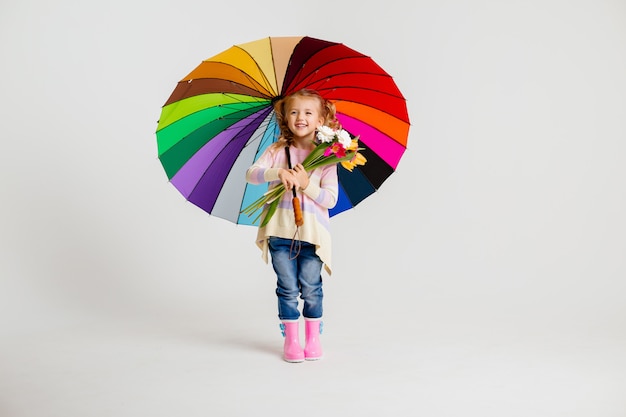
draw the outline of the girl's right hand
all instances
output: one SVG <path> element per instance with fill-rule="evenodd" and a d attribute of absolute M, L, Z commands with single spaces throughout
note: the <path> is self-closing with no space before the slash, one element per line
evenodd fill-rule
<path fill-rule="evenodd" d="M 291 171 L 299 184 L 299 186 L 297 186 L 303 188 L 301 189 L 306 189 L 309 183 L 309 175 L 305 169 L 304 168 L 302 164 L 297 164 Z"/>
<path fill-rule="evenodd" d="M 291 171 L 284 169 L 280 169 L 278 173 L 278 176 L 284 186 L 286 190 L 290 190 L 294 187 L 296 187 L 296 189 L 300 186 L 299 182 L 296 177 Z"/>

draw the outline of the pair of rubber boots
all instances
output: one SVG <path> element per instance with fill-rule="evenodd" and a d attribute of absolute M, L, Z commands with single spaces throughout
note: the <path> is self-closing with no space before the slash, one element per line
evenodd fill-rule
<path fill-rule="evenodd" d="M 288 362 L 294 363 L 301 362 L 305 360 L 318 360 L 322 358 L 322 349 L 319 336 L 322 332 L 322 323 L 321 319 L 305 319 L 305 348 L 302 350 L 299 337 L 299 323 L 297 320 L 291 321 L 283 321 L 280 325 L 284 338 L 284 350 L 283 359 Z"/>

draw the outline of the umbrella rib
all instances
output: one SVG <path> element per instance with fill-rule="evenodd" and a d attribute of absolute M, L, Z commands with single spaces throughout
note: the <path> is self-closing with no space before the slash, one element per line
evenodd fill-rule
<path fill-rule="evenodd" d="M 254 130 L 242 148 L 246 148 L 256 141 L 263 139 L 265 130 L 270 123 L 270 118 L 264 117 L 257 127 Z M 206 168 L 200 177 L 203 178 L 207 173 L 220 158 L 221 155 L 223 154 L 227 147 L 223 146 L 217 154 L 216 156 Z M 223 180 L 216 195 L 216 199 L 213 204 L 214 208 L 222 189 L 227 182 Z M 226 172 L 225 178 L 228 178 L 235 164 L 229 166 Z M 189 195 L 190 196 L 195 192 L 201 181 L 197 181 Z M 231 138 L 228 143 L 231 143 L 238 138 L 238 134 Z M 242 196 L 241 203 L 239 203 L 240 209 L 243 202 L 243 194 Z M 233 127 L 225 129 L 226 131 Z"/>
<path fill-rule="evenodd" d="M 360 58 L 369 59 L 369 57 L 362 55 L 363 56 L 351 57 L 340 57 L 332 60 L 326 61 L 323 64 L 311 69 L 308 75 L 303 78 L 295 78 L 291 81 L 291 85 L 297 84 L 301 84 L 305 81 L 309 79 L 314 75 L 318 73 L 320 69 L 339 62 L 346 59 L 356 58 Z M 392 79 L 394 78 L 390 75 L 380 68 L 380 72 L 364 71 L 358 71 L 334 72 L 333 75 L 346 74 L 368 74 L 372 75 L 388 77 Z M 303 65 L 303 69 L 306 68 L 306 63 Z M 355 68 L 355 66 L 351 64 L 351 68 Z"/>
<path fill-rule="evenodd" d="M 245 103 L 249 105 L 251 107 L 258 105 L 262 103 L 262 101 L 245 101 L 239 98 L 231 93 L 221 93 L 225 96 L 231 98 L 236 101 L 241 103 Z M 270 100 L 269 98 L 264 100 L 269 102 Z M 224 105 L 222 106 L 228 106 L 228 104 Z"/>
<path fill-rule="evenodd" d="M 370 91 L 374 92 L 379 93 L 386 96 L 404 100 L 406 99 L 402 96 L 394 95 L 382 90 L 367 87 L 363 86 L 354 86 L 344 85 L 325 87 L 320 85 L 321 86 L 313 88 L 318 91 L 326 91 L 331 90 L 329 91 L 340 89 L 350 88 L 357 89 L 361 91 Z M 329 82 L 329 78 L 325 80 L 320 80 L 320 83 L 325 83 Z"/>
<path fill-rule="evenodd" d="M 352 103 L 363 105 L 367 107 L 373 108 L 391 117 L 409 125 L 410 127 L 410 122 L 401 118 L 394 114 L 379 108 L 372 107 L 364 103 L 359 102 L 352 100 L 350 100 L 342 99 L 341 102 Z M 367 122 L 363 122 L 364 124 L 371 125 L 371 124 Z M 330 101 L 334 101 L 336 100 L 332 100 Z"/>
<path fill-rule="evenodd" d="M 313 89 L 320 90 L 325 90 L 341 88 L 357 88 L 361 90 L 365 90 L 378 92 L 385 95 L 392 97 L 404 99 L 404 97 L 400 94 L 395 94 L 385 90 L 373 88 L 375 86 L 369 85 L 337 85 L 330 88 L 324 88 L 323 84 L 330 82 L 335 76 L 340 75 L 347 75 L 364 74 L 376 76 L 380 76 L 389 79 L 393 81 L 392 77 L 383 75 L 363 72 L 344 72 L 346 73 L 336 74 L 333 76 L 323 78 L 316 81 L 310 81 L 308 85 L 315 86 L 319 85 L 320 86 Z M 316 73 L 314 73 L 308 78 L 310 79 Z"/>
<path fill-rule="evenodd" d="M 232 67 L 237 70 L 253 83 L 256 83 L 263 86 L 267 91 L 271 93 L 273 89 L 270 82 L 262 69 L 254 58 L 249 52 L 242 49 L 250 58 L 254 63 L 260 74 L 263 78 L 263 82 L 262 84 L 246 72 L 234 66 Z"/>
<path fill-rule="evenodd" d="M 262 141 L 266 137 L 265 133 L 268 127 L 272 124 L 271 117 L 266 117 L 243 147 L 246 148 L 251 145 L 258 140 L 261 142 L 257 148 L 257 152 L 255 154 L 254 161 L 258 158 L 262 148 L 264 149 Z M 241 195 L 238 205 L 240 211 L 239 213 L 241 216 L 241 212 L 244 208 L 244 204 L 248 190 L 252 185 L 247 183 L 244 187 L 244 191 Z M 269 186 L 268 184 L 265 184 L 265 190 L 267 190 Z"/>
<path fill-rule="evenodd" d="M 248 109 L 256 109 L 250 112 L 250 116 L 251 115 L 259 111 L 258 108 L 260 105 L 265 104 L 261 101 L 245 101 L 237 98 L 227 93 L 221 93 L 225 96 L 232 97 L 236 102 L 247 105 Z M 236 113 L 229 113 L 228 115 L 220 117 L 221 119 L 228 120 L 241 120 L 241 115 L 233 116 Z M 236 110 L 240 112 L 245 110 L 240 107 L 235 106 L 231 103 L 227 104 L 221 104 L 220 107 Z M 232 126 L 225 129 L 226 130 L 232 128 Z"/>
<path fill-rule="evenodd" d="M 203 178 L 216 162 L 219 161 L 220 157 L 224 152 L 228 146 L 223 146 L 219 151 L 214 159 L 209 163 L 204 171 L 200 177 Z M 243 147 L 247 147 L 252 142 L 257 139 L 251 140 L 252 138 L 259 135 L 255 133 L 263 126 L 267 124 L 264 119 L 258 126 L 250 137 L 246 142 Z M 198 186 L 201 181 L 198 181 L 193 187 L 191 192 L 189 193 L 190 197 L 196 190 Z M 232 170 L 233 166 L 231 165 L 227 171 L 225 178 L 227 178 Z M 236 135 L 227 142 L 231 143 L 236 139 L 238 135 Z M 220 186 L 220 192 L 216 193 L 218 197 L 224 185 L 224 182 Z M 228 130 L 233 129 L 232 125 L 231 127 L 224 129 L 225 131 Z"/>
<path fill-rule="evenodd" d="M 238 48 L 251 58 L 250 59 L 254 62 L 254 63 L 259 71 L 260 74 L 263 78 L 263 82 L 264 86 L 268 91 L 272 92 L 273 88 L 272 89 L 272 84 L 267 77 L 265 73 L 257 61 L 250 53 L 250 52 L 244 49 L 237 45 L 236 47 Z M 247 73 L 243 72 L 247 78 L 256 81 L 256 80 L 249 76 Z M 270 51 L 270 53 L 274 53 L 272 52 Z"/>

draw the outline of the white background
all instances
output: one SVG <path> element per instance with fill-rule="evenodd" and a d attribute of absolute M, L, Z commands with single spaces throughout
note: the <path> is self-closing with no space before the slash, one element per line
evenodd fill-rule
<path fill-rule="evenodd" d="M 626 4 L 622 1 L 363 1 L 143 1 L 2 0 L 0 7 L 0 139 L 0 417 L 324 415 L 523 416 L 624 416 L 626 383 L 626 219 Z M 272 271 L 254 244 L 255 229 L 212 217 L 184 200 L 168 182 L 156 155 L 156 126 L 161 107 L 179 80 L 203 60 L 235 45 L 268 36 L 308 36 L 340 42 L 374 58 L 395 80 L 407 100 L 412 125 L 408 149 L 398 168 L 378 192 L 353 209 L 334 218 L 334 275 L 325 279 L 325 360 L 290 365 L 282 361 Z"/>

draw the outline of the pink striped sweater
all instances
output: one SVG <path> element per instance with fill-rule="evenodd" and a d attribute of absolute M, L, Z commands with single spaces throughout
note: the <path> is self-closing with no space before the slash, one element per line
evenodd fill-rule
<path fill-rule="evenodd" d="M 298 197 L 301 203 L 304 223 L 299 229 L 297 239 L 311 243 L 316 245 L 316 252 L 324 264 L 325 269 L 330 276 L 332 272 L 331 265 L 331 240 L 329 216 L 328 210 L 336 205 L 338 193 L 338 187 L 337 166 L 333 164 L 316 169 L 309 173 L 309 183 L 305 190 L 298 190 Z M 256 243 L 262 252 L 262 259 L 268 264 L 268 240 L 270 236 L 292 239 L 296 233 L 296 228 L 292 203 L 293 192 L 286 192 L 283 196 L 275 213 L 266 226 L 258 228 Z M 269 188 L 275 187 L 280 184 L 278 174 L 279 168 L 288 168 L 284 147 L 270 147 L 261 156 L 246 172 L 246 179 L 248 183 L 257 184 L 269 182 Z M 302 162 L 308 154 L 308 150 L 290 147 L 290 151 L 292 166 Z"/>

